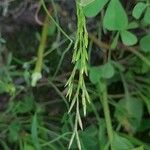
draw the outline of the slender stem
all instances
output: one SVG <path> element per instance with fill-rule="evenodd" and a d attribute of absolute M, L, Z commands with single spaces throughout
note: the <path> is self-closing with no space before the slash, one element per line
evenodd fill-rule
<path fill-rule="evenodd" d="M 45 48 L 46 42 L 48 31 L 48 27 L 49 25 L 48 20 L 48 16 L 46 16 L 46 18 L 44 22 L 44 25 L 42 31 L 41 41 L 39 46 L 37 60 L 35 68 L 35 72 L 41 72 L 43 61 L 44 50 Z"/>
<path fill-rule="evenodd" d="M 123 49 L 125 51 L 126 50 L 130 52 L 139 58 L 146 64 L 149 66 L 150 66 L 150 62 L 149 59 L 148 59 L 141 53 L 139 51 L 137 48 L 138 47 L 127 47 L 122 44 L 118 44 L 117 47 Z M 102 49 L 108 50 L 109 49 L 109 45 L 107 43 L 103 42 L 98 39 L 93 35 L 89 33 L 90 34 L 88 34 L 90 39 L 100 48 L 101 48 L 101 49 L 104 53 L 107 52 Z"/>
<path fill-rule="evenodd" d="M 56 26 L 69 41 L 70 39 L 70 42 L 74 42 L 72 40 L 66 33 L 59 25 L 51 15 L 48 10 L 45 4 L 44 0 L 41 0 L 42 5 L 45 11 L 51 20 L 54 22 Z"/>
<path fill-rule="evenodd" d="M 100 97 L 103 108 L 105 119 L 106 123 L 107 131 L 108 136 L 111 148 L 111 150 L 115 150 L 113 148 L 113 130 L 111 120 L 109 107 L 108 102 L 108 96 L 107 89 L 107 85 L 105 80 L 102 80 L 102 81 L 98 83 L 97 88 L 99 92 L 99 97 Z"/>
<path fill-rule="evenodd" d="M 46 42 L 48 34 L 48 28 L 49 24 L 48 19 L 48 14 L 45 19 L 44 24 L 42 30 L 42 34 L 40 44 L 38 50 L 37 58 L 35 67 L 34 71 L 32 75 L 32 79 L 31 84 L 32 86 L 36 86 L 37 81 L 40 79 L 41 79 L 42 76 L 41 73 L 43 63 L 44 49 L 45 51 Z"/>
<path fill-rule="evenodd" d="M 70 42 L 70 43 L 67 48 L 66 48 L 62 54 L 58 64 L 55 72 L 52 78 L 54 79 L 56 76 L 60 68 L 65 55 L 70 49 L 72 45 L 72 42 Z"/>
<path fill-rule="evenodd" d="M 51 0 L 52 5 L 54 10 L 54 14 L 57 24 L 59 24 L 59 20 L 58 15 L 57 8 L 56 8 L 54 0 Z M 58 27 L 57 32 L 57 36 L 56 41 L 60 41 L 61 33 Z"/>

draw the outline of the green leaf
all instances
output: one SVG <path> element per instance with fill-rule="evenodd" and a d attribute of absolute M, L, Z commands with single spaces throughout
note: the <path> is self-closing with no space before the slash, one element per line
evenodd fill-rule
<path fill-rule="evenodd" d="M 33 96 L 29 95 L 31 96 L 27 96 L 22 100 L 18 102 L 14 110 L 16 113 L 21 113 L 19 114 L 24 113 L 30 112 L 33 108 L 34 101 L 33 100 Z"/>
<path fill-rule="evenodd" d="M 97 138 L 97 134 L 98 130 L 96 127 L 97 126 L 92 125 L 90 126 L 83 131 L 85 132 L 81 131 L 83 132 L 80 132 L 80 138 L 82 142 L 82 148 L 80 149 L 87 150 L 91 150 L 89 149 L 96 150 L 98 149 L 98 143 L 96 142 Z"/>
<path fill-rule="evenodd" d="M 149 6 L 146 10 L 145 14 L 143 19 L 146 24 L 150 24 L 150 8 Z"/>
<path fill-rule="evenodd" d="M 19 140 L 19 132 L 21 128 L 21 126 L 20 122 L 19 122 L 15 120 L 15 121 L 12 122 L 9 126 L 9 137 L 11 141 L 15 141 Z"/>
<path fill-rule="evenodd" d="M 101 67 L 101 77 L 102 77 L 106 79 L 110 79 L 112 77 L 114 77 L 112 76 L 116 73 L 115 72 L 113 65 L 109 62 L 105 64 Z"/>
<path fill-rule="evenodd" d="M 134 22 L 130 22 L 128 25 L 127 29 L 135 29 L 139 27 L 139 24 L 138 23 L 133 21 Z"/>
<path fill-rule="evenodd" d="M 132 12 L 132 16 L 137 19 L 139 19 L 144 11 L 146 7 L 146 4 L 142 2 L 140 2 L 136 4 Z"/>
<path fill-rule="evenodd" d="M 9 95 L 13 95 L 16 91 L 15 86 L 14 87 L 13 83 L 7 83 L 0 80 L 0 95 L 2 93 L 6 93 L 4 92 L 11 94 Z"/>
<path fill-rule="evenodd" d="M 94 84 L 98 83 L 100 80 L 100 78 L 110 79 L 114 74 L 115 72 L 113 65 L 109 62 L 101 66 L 96 67 L 92 67 L 90 68 L 90 72 L 89 77 L 91 82 Z"/>
<path fill-rule="evenodd" d="M 140 125 L 142 116 L 143 114 L 143 106 L 141 101 L 133 97 L 129 97 L 128 99 L 123 99 L 119 101 L 116 107 L 115 114 L 115 116 L 118 120 L 125 128 L 127 130 L 133 132 L 135 132 Z"/>
<path fill-rule="evenodd" d="M 97 15 L 103 8 L 106 4 L 107 4 L 108 0 L 99 0 L 101 1 L 97 0 L 94 0 L 94 1 L 90 3 L 84 7 L 83 8 L 84 13 L 86 17 L 93 17 Z"/>
<path fill-rule="evenodd" d="M 128 22 L 128 18 L 126 13 L 119 0 L 111 0 L 106 11 L 104 18 L 103 25 L 106 29 L 111 30 L 123 30 L 127 28 Z"/>
<path fill-rule="evenodd" d="M 140 47 L 142 51 L 146 52 L 150 52 L 150 34 L 148 35 L 147 35 L 143 37 L 142 38 L 140 41 Z"/>
<path fill-rule="evenodd" d="M 101 75 L 101 67 L 91 67 L 90 70 L 89 78 L 92 83 L 95 84 L 99 82 Z"/>
<path fill-rule="evenodd" d="M 127 139 L 121 136 L 114 132 L 114 134 L 113 145 L 115 150 L 130 150 L 130 149 L 134 148 L 133 144 Z"/>
<path fill-rule="evenodd" d="M 126 31 L 122 31 L 121 33 L 121 37 L 123 44 L 129 46 L 133 45 L 137 43 L 137 38 L 134 34 L 130 32 L 125 30 Z"/>

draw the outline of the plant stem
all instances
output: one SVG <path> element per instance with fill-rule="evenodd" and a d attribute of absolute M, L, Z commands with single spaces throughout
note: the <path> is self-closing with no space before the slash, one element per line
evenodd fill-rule
<path fill-rule="evenodd" d="M 45 4 L 44 0 L 41 0 L 42 5 L 46 13 L 49 17 L 51 20 L 52 21 L 54 22 L 56 26 L 69 41 L 70 39 L 71 44 L 73 41 L 72 40 L 66 33 L 59 25 L 51 15 L 48 10 Z"/>
<path fill-rule="evenodd" d="M 149 66 L 150 66 L 150 62 L 149 59 L 146 58 L 143 54 L 139 52 L 138 47 L 128 47 L 122 44 L 118 44 L 117 47 L 120 49 L 122 49 L 130 52 L 139 58 L 146 64 Z M 107 52 L 102 49 L 108 50 L 109 49 L 109 45 L 107 43 L 103 42 L 98 39 L 93 35 L 89 33 L 89 35 L 88 33 L 89 37 L 93 42 L 94 43 L 105 53 L 105 52 Z"/>
<path fill-rule="evenodd" d="M 97 91 L 98 89 L 100 99 L 102 104 L 105 118 L 106 123 L 107 131 L 108 136 L 111 148 L 111 150 L 115 150 L 113 148 L 113 130 L 111 120 L 109 107 L 108 102 L 108 97 L 107 88 L 107 84 L 105 80 L 101 80 L 98 84 L 97 87 Z"/>
<path fill-rule="evenodd" d="M 37 81 L 41 78 L 41 73 L 43 62 L 44 51 L 46 44 L 47 37 L 48 33 L 48 25 L 49 27 L 48 19 L 48 15 L 47 15 L 44 22 L 42 32 L 40 44 L 38 50 L 37 58 L 35 67 L 34 72 L 32 75 L 32 86 L 35 86 Z"/>
<path fill-rule="evenodd" d="M 46 43 L 47 36 L 48 32 L 48 25 L 49 27 L 48 20 L 48 16 L 46 16 L 46 18 L 44 22 L 44 26 L 43 26 L 41 39 L 38 51 L 37 61 L 35 69 L 35 72 L 41 72 L 41 68 L 43 60 L 43 56 Z"/>

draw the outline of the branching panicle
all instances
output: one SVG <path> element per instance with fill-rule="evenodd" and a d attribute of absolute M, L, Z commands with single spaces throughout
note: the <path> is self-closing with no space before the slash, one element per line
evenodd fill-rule
<path fill-rule="evenodd" d="M 81 147 L 77 129 L 78 125 L 79 125 L 82 130 L 83 128 L 81 118 L 79 110 L 80 100 L 83 108 L 84 115 L 86 115 L 86 108 L 87 102 L 91 102 L 90 101 L 89 95 L 86 88 L 84 76 L 87 75 L 88 75 L 87 63 L 88 59 L 87 46 L 88 48 L 88 33 L 86 27 L 86 22 L 82 7 L 81 5 L 77 3 L 77 19 L 78 23 L 77 28 L 77 32 L 76 39 L 74 47 L 74 51 L 72 59 L 72 63 L 74 64 L 74 68 L 70 77 L 68 80 L 67 84 L 68 88 L 67 96 L 69 97 L 69 101 L 71 101 L 71 103 L 69 111 L 69 113 L 76 104 L 76 109 L 75 124 L 73 133 L 69 146 L 70 147 L 73 141 L 74 137 L 76 137 L 79 150 Z M 78 81 L 77 85 L 78 86 L 74 85 L 75 76 L 77 72 L 78 70 Z"/>
<path fill-rule="evenodd" d="M 84 110 L 84 114 L 86 114 L 86 108 L 85 110 L 86 105 L 86 101 L 90 102 L 88 93 L 85 85 L 84 76 L 88 74 L 87 71 L 87 67 L 88 55 L 87 51 L 88 43 L 88 33 L 86 27 L 86 22 L 84 14 L 81 6 L 77 3 L 77 17 L 78 21 L 77 32 L 76 39 L 74 47 L 74 51 L 72 61 L 75 65 L 71 75 L 66 85 L 68 86 L 68 90 L 67 95 L 69 98 L 70 101 L 72 96 L 73 98 L 72 103 L 74 103 L 75 104 L 77 100 L 77 96 L 80 100 L 80 94 L 83 101 L 82 104 L 84 104 L 83 106 Z M 79 77 L 78 84 L 76 88 L 76 90 L 75 88 L 74 81 L 75 75 L 77 71 L 77 68 L 79 71 Z M 75 90 L 75 94 L 74 95 L 72 94 L 74 90 Z"/>

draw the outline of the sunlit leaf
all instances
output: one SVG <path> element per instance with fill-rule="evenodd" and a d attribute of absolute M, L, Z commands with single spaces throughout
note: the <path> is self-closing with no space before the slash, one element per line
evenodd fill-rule
<path fill-rule="evenodd" d="M 127 28 L 128 22 L 128 18 L 126 13 L 119 0 L 111 0 L 106 11 L 104 18 L 103 24 L 106 29 L 111 30 L 122 30 Z"/>

